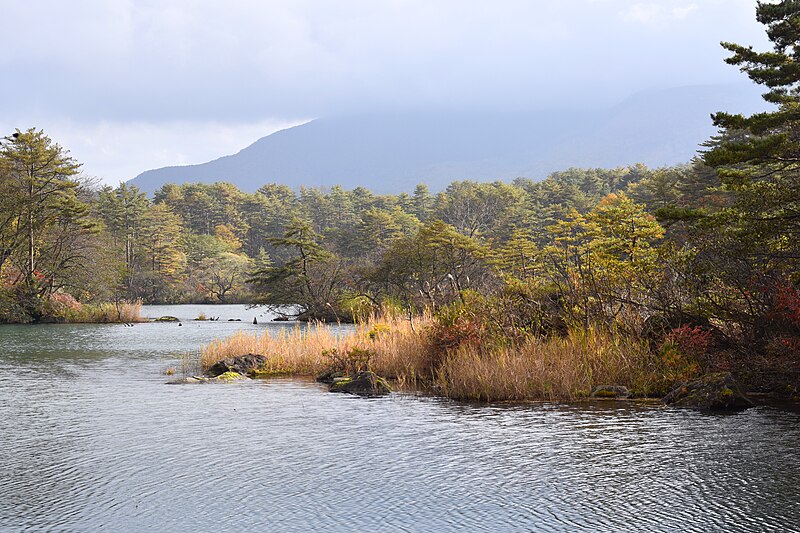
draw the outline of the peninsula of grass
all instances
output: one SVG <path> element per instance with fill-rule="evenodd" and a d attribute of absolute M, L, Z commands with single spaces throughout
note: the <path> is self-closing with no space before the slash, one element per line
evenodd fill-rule
<path fill-rule="evenodd" d="M 575 401 L 587 398 L 595 387 L 611 383 L 627 387 L 641 396 L 663 391 L 668 370 L 662 358 L 654 356 L 644 342 L 599 328 L 571 329 L 565 335 L 527 339 L 518 343 L 497 343 L 487 339 L 476 339 L 453 346 L 443 346 L 442 331 L 434 318 L 428 315 L 410 321 L 406 316 L 390 315 L 382 317 L 374 316 L 356 325 L 354 331 L 348 333 L 320 324 L 260 333 L 238 332 L 232 336 L 203 346 L 200 353 L 201 369 L 206 370 L 219 360 L 246 354 L 259 354 L 267 357 L 267 363 L 256 374 L 262 376 L 315 376 L 328 371 L 337 358 L 363 359 L 372 371 L 392 381 L 395 388 L 425 390 L 453 399 L 477 401 Z"/>

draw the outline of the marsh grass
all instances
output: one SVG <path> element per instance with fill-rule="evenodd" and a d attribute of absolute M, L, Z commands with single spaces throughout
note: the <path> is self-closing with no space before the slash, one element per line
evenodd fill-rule
<path fill-rule="evenodd" d="M 418 332 L 422 324 L 417 322 L 414 329 L 408 319 L 395 315 L 382 318 L 373 317 L 356 325 L 354 331 L 344 332 L 335 327 L 322 324 L 308 324 L 294 328 L 275 331 L 266 330 L 260 334 L 238 332 L 232 336 L 203 346 L 200 351 L 200 366 L 205 371 L 218 361 L 227 357 L 249 354 L 259 354 L 268 357 L 262 375 L 297 375 L 314 376 L 329 368 L 333 362 L 332 353 L 344 355 L 356 351 L 369 351 L 370 368 L 378 374 L 403 383 L 416 383 L 419 378 L 419 369 L 426 356 L 427 336 Z"/>
<path fill-rule="evenodd" d="M 439 390 L 443 395 L 454 399 L 484 401 L 524 401 L 535 400 L 558 401 L 573 401 L 586 398 L 597 385 L 623 385 L 639 394 L 647 394 L 657 386 L 660 380 L 659 365 L 643 342 L 596 328 L 570 330 L 567 336 L 528 340 L 516 348 L 505 347 L 487 351 L 474 346 L 465 346 L 448 355 L 439 369 L 436 380 Z"/>
<path fill-rule="evenodd" d="M 659 385 L 661 369 L 658 360 L 650 352 L 645 342 L 598 328 L 573 329 L 564 337 L 532 338 L 515 347 L 504 346 L 489 348 L 479 342 L 467 344 L 444 352 L 437 346 L 432 317 L 415 318 L 413 326 L 407 318 L 396 315 L 378 318 L 374 316 L 356 326 L 355 331 L 343 333 L 325 325 L 308 325 L 292 329 L 252 334 L 242 332 L 202 347 L 200 354 L 201 368 L 206 369 L 223 358 L 251 353 L 265 355 L 268 359 L 263 374 L 314 376 L 331 367 L 330 353 L 345 354 L 354 350 L 370 350 L 370 368 L 378 374 L 394 381 L 395 388 L 428 389 L 453 399 L 483 401 L 572 401 L 587 397 L 595 386 L 608 384 L 623 385 L 643 395 Z"/>
<path fill-rule="evenodd" d="M 134 302 L 89 304 L 79 304 L 76 306 L 70 306 L 63 310 L 62 315 L 65 322 L 70 323 L 129 323 L 144 322 L 147 320 L 141 316 L 142 304 L 141 300 Z"/>

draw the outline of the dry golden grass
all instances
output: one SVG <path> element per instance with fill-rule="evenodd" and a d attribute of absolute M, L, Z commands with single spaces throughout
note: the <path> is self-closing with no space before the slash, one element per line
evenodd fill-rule
<path fill-rule="evenodd" d="M 323 353 L 335 349 L 342 355 L 355 348 L 372 352 L 371 367 L 378 374 L 395 381 L 395 386 L 404 387 L 436 386 L 438 393 L 454 399 L 488 401 L 576 400 L 587 396 L 595 386 L 606 384 L 623 385 L 638 391 L 646 390 L 656 378 L 657 363 L 642 342 L 598 329 L 574 330 L 564 338 L 532 339 L 515 348 L 484 349 L 469 344 L 447 354 L 437 354 L 434 345 L 430 317 L 415 320 L 414 328 L 407 319 L 396 316 L 380 319 L 374 318 L 356 326 L 355 331 L 343 334 L 323 325 L 312 325 L 274 332 L 266 331 L 260 335 L 241 332 L 203 347 L 201 351 L 201 367 L 207 369 L 222 358 L 252 353 L 268 357 L 265 373 L 314 376 L 330 367 L 331 359 Z"/>
<path fill-rule="evenodd" d="M 475 347 L 463 347 L 446 358 L 437 375 L 437 384 L 442 394 L 455 399 L 486 401 L 523 401 L 536 400 L 559 401 L 585 398 L 597 385 L 623 385 L 635 391 L 647 391 L 656 375 L 654 371 L 656 364 L 646 345 L 638 341 L 592 328 L 588 330 L 573 330 L 564 338 L 531 339 L 521 346 L 513 349 L 503 348 L 488 353 Z"/>
<path fill-rule="evenodd" d="M 111 303 L 91 304 L 85 304 L 75 307 L 67 309 L 64 313 L 64 321 L 71 323 L 127 323 L 144 322 L 147 320 L 141 316 L 142 302 L 139 300 L 135 302 L 125 302 L 118 304 Z"/>
<path fill-rule="evenodd" d="M 261 335 L 239 332 L 228 338 L 210 343 L 201 348 L 200 361 L 202 369 L 207 369 L 218 361 L 227 357 L 249 354 L 259 354 L 268 357 L 264 372 L 268 374 L 313 375 L 321 373 L 329 367 L 333 360 L 325 353 L 335 349 L 339 355 L 354 349 L 369 350 L 372 354 L 370 365 L 375 372 L 385 377 L 405 383 L 416 383 L 420 378 L 420 369 L 427 356 L 427 336 L 423 333 L 427 319 L 415 319 L 414 329 L 408 319 L 398 316 L 389 316 L 379 319 L 375 317 L 355 326 L 355 332 L 344 333 L 332 327 L 319 324 L 310 324 L 300 327 L 275 331 L 265 330 Z"/>

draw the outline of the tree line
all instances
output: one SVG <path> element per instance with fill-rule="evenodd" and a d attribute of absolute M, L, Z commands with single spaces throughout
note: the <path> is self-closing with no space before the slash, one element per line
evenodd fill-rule
<path fill-rule="evenodd" d="M 81 302 L 142 300 L 147 303 L 212 302 L 256 302 L 277 306 L 295 303 L 302 318 L 344 322 L 388 304 L 414 313 L 482 299 L 480 307 L 513 324 L 517 334 L 547 333 L 597 322 L 630 326 L 698 324 L 756 337 L 767 330 L 780 300 L 794 295 L 795 254 L 784 223 L 761 216 L 759 224 L 749 215 L 759 202 L 770 201 L 761 188 L 749 189 L 699 158 L 687 165 L 650 169 L 641 164 L 613 169 L 568 169 L 538 182 L 521 178 L 510 183 L 457 181 L 435 195 L 421 184 L 410 194 L 376 195 L 364 188 L 304 188 L 299 191 L 271 183 L 249 194 L 228 183 L 165 185 L 150 198 L 133 186 L 96 186 L 79 175 L 79 165 L 41 131 L 28 130 L 6 140 L 2 150 L 3 188 L 2 264 L 4 320 L 36 320 L 48 315 L 54 297 L 68 295 Z M 722 137 L 709 141 L 705 158 L 715 158 L 729 141 Z"/>
<path fill-rule="evenodd" d="M 245 193 L 230 183 L 165 185 L 151 198 L 131 185 L 99 186 L 81 176 L 79 164 L 41 131 L 31 129 L 6 138 L 2 146 L 2 215 L 0 260 L 6 309 L 16 303 L 35 319 L 44 309 L 34 309 L 54 294 L 67 293 L 80 301 L 142 300 L 147 303 L 184 302 L 250 302 L 311 304 L 350 316 L 342 306 L 346 298 L 397 299 L 411 305 L 421 293 L 433 307 L 448 302 L 442 279 L 451 279 L 457 290 L 481 286 L 480 280 L 496 276 L 497 265 L 490 258 L 523 242 L 540 246 L 547 240 L 548 228 L 565 217 L 571 209 L 584 214 L 603 197 L 626 190 L 637 199 L 653 196 L 655 202 L 669 202 L 646 188 L 666 174 L 674 178 L 687 172 L 681 168 L 652 171 L 641 165 L 616 169 L 572 169 L 554 174 L 541 182 L 522 179 L 509 183 L 454 182 L 444 191 L 432 195 L 425 185 L 418 185 L 412 194 L 376 195 L 364 188 L 304 188 L 297 192 L 283 185 L 267 184 L 254 193 Z M 444 257 L 434 257 L 440 250 L 453 265 L 444 273 Z M 465 279 L 469 265 L 473 266 L 469 283 Z M 417 249 L 416 259 L 403 252 Z M 304 285 L 307 294 L 293 293 Z M 326 313 L 305 309 L 316 316 Z"/>

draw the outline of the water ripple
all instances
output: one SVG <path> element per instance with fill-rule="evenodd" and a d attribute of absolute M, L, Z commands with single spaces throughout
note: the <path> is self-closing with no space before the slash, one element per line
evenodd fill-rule
<path fill-rule="evenodd" d="M 586 406 L 537 405 L 521 407 L 465 405 L 434 398 L 394 395 L 377 401 L 327 393 L 322 386 L 303 380 L 278 380 L 216 386 L 167 387 L 160 372 L 186 349 L 218 334 L 218 325 L 169 331 L 162 325 L 133 327 L 0 328 L 0 530 L 157 530 L 180 531 L 260 530 L 279 531 L 704 531 L 715 530 L 792 531 L 800 521 L 800 415 L 762 407 L 728 416 L 622 405 Z"/>

